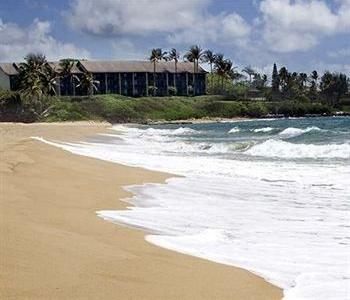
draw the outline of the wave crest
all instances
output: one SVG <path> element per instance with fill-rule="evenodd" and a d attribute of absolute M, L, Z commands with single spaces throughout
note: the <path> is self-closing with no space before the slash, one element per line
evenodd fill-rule
<path fill-rule="evenodd" d="M 262 132 L 269 132 L 274 130 L 274 128 L 270 127 L 266 127 L 262 128 L 257 128 L 252 130 L 252 131 L 257 133 Z"/>
<path fill-rule="evenodd" d="M 303 129 L 291 127 L 287 128 L 278 134 L 283 138 L 291 138 L 296 137 L 309 132 L 316 131 L 321 131 L 323 130 L 315 126 L 310 126 L 312 127 L 308 127 L 305 129 Z"/>
<path fill-rule="evenodd" d="M 315 158 L 313 159 L 322 158 L 335 158 L 350 159 L 350 143 L 338 144 L 323 145 L 303 144 L 295 144 L 284 141 L 278 140 L 268 140 L 260 144 L 253 146 L 244 153 L 254 156 L 270 157 L 289 158 Z"/>
<path fill-rule="evenodd" d="M 229 133 L 235 133 L 240 132 L 240 129 L 237 127 L 236 127 L 232 128 L 232 129 L 227 132 Z"/>

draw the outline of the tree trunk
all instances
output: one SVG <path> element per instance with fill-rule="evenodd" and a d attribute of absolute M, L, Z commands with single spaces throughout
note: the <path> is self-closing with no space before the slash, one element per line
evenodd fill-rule
<path fill-rule="evenodd" d="M 77 95 L 76 94 L 76 89 L 74 81 L 74 79 L 75 78 L 71 77 L 71 84 L 73 88 L 73 96 Z"/>
<path fill-rule="evenodd" d="M 193 80 L 193 95 L 195 95 L 195 89 L 196 81 L 194 80 L 196 80 L 195 76 L 196 68 L 196 62 L 194 59 L 194 65 Z"/>
<path fill-rule="evenodd" d="M 214 80 L 213 75 L 213 70 L 212 63 L 210 63 L 211 77 L 210 83 L 212 92 L 214 90 L 213 83 Z"/>
<path fill-rule="evenodd" d="M 132 96 L 135 96 L 135 73 L 132 73 Z"/>
<path fill-rule="evenodd" d="M 153 89 L 154 87 L 153 95 L 156 96 L 156 61 L 154 61 L 154 66 L 153 79 L 154 83 L 153 81 Z"/>
<path fill-rule="evenodd" d="M 222 75 L 221 80 L 221 93 L 223 96 L 224 92 L 224 79 Z"/>
<path fill-rule="evenodd" d="M 177 83 L 176 78 L 177 80 L 176 76 L 177 78 L 177 61 L 175 61 L 175 66 L 174 81 L 174 88 L 177 89 Z"/>

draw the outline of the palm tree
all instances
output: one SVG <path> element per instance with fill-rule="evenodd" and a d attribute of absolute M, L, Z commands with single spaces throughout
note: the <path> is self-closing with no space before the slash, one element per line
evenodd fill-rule
<path fill-rule="evenodd" d="M 216 55 L 215 61 L 214 63 L 214 67 L 215 71 L 218 76 L 216 85 L 220 84 L 219 83 L 219 79 L 222 73 L 222 71 L 224 63 L 224 55 L 221 53 L 217 54 Z"/>
<path fill-rule="evenodd" d="M 319 76 L 316 70 L 315 70 L 311 72 L 310 78 L 315 82 L 315 86 L 317 87 L 318 80 Z"/>
<path fill-rule="evenodd" d="M 201 47 L 197 45 L 192 45 L 185 55 L 184 58 L 190 62 L 193 62 L 194 66 L 193 79 L 193 86 L 194 96 L 195 94 L 196 89 L 195 86 L 195 75 L 198 71 L 199 67 L 199 62 L 203 57 L 204 53 Z"/>
<path fill-rule="evenodd" d="M 262 79 L 262 84 L 264 88 L 267 83 L 268 79 L 268 78 L 266 74 L 263 74 Z"/>
<path fill-rule="evenodd" d="M 174 82 L 174 87 L 176 90 L 177 85 L 176 81 L 177 73 L 177 65 L 180 57 L 180 53 L 174 48 L 173 47 L 170 51 L 168 57 L 166 58 L 170 61 L 174 60 L 175 65 Z"/>
<path fill-rule="evenodd" d="M 282 67 L 279 71 L 279 75 L 280 83 L 282 88 L 282 92 L 285 93 L 286 91 L 287 86 L 289 81 L 290 81 L 290 75 L 288 71 L 285 67 Z"/>
<path fill-rule="evenodd" d="M 216 59 L 216 54 L 215 54 L 210 50 L 206 50 L 204 53 L 203 57 L 203 61 L 209 63 L 211 72 L 212 75 L 213 72 L 213 64 L 215 63 Z"/>
<path fill-rule="evenodd" d="M 74 60 L 70 59 L 61 59 L 59 63 L 59 73 L 60 77 L 69 81 L 70 85 L 73 89 L 73 93 L 75 96 L 75 86 L 76 88 L 75 82 L 79 83 L 79 79 L 78 76 L 77 76 L 72 73 L 72 69 L 73 69 L 75 63 Z"/>
<path fill-rule="evenodd" d="M 93 75 L 89 72 L 84 72 L 78 85 L 76 86 L 79 87 L 88 92 L 86 93 L 89 95 L 93 95 L 93 92 L 98 90 L 98 86 L 100 82 L 96 80 L 94 80 Z"/>
<path fill-rule="evenodd" d="M 56 93 L 58 81 L 59 76 L 57 76 L 57 73 L 47 64 L 44 69 L 43 75 L 41 79 L 43 91 L 44 94 L 51 95 L 56 95 Z"/>
<path fill-rule="evenodd" d="M 154 48 L 153 50 L 152 48 L 151 54 L 149 60 L 154 63 L 153 64 L 154 68 L 153 69 L 153 83 L 154 96 L 156 96 L 156 63 L 164 59 L 165 61 L 167 53 L 168 52 L 163 52 L 161 48 Z"/>
<path fill-rule="evenodd" d="M 228 79 L 235 80 L 237 77 L 235 70 L 235 67 L 233 67 L 233 63 L 232 61 L 228 59 L 224 59 L 224 57 L 222 54 L 218 54 L 215 63 L 215 68 L 216 72 L 221 79 L 221 92 L 223 95 L 224 89 L 224 81 Z"/>
<path fill-rule="evenodd" d="M 209 64 L 210 65 L 211 81 L 211 85 L 213 85 L 213 64 L 215 63 L 216 59 L 216 55 L 210 50 L 206 50 L 204 53 L 203 57 L 203 61 Z"/>
<path fill-rule="evenodd" d="M 300 73 L 299 76 L 302 86 L 306 86 L 305 85 L 307 81 L 308 76 L 307 75 L 306 73 Z"/>
<path fill-rule="evenodd" d="M 251 66 L 249 66 L 245 67 L 242 71 L 243 72 L 247 74 L 248 74 L 250 83 L 252 82 L 252 76 L 255 75 L 256 72 L 255 71 Z"/>
<path fill-rule="evenodd" d="M 318 80 L 319 76 L 316 70 L 315 70 L 311 72 L 310 77 L 311 84 L 309 90 L 309 92 L 310 96 L 309 96 L 312 101 L 316 101 L 317 100 L 318 84 Z"/>
<path fill-rule="evenodd" d="M 29 97 L 31 101 L 35 102 L 39 100 L 44 93 L 44 89 L 43 81 L 45 81 L 46 76 L 49 69 L 48 64 L 44 55 L 43 54 L 39 54 L 29 53 L 25 58 L 25 62 L 21 63 L 19 69 L 20 91 L 28 97 Z"/>

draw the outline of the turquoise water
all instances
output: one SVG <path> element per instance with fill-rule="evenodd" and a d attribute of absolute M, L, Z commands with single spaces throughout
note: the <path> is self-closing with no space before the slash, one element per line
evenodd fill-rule
<path fill-rule="evenodd" d="M 185 125 L 188 130 L 180 131 L 178 135 L 175 132 L 174 136 L 190 144 L 199 146 L 192 150 L 203 155 L 210 155 L 223 156 L 229 159 L 266 160 L 273 159 L 301 161 L 303 160 L 316 161 L 337 161 L 345 163 L 350 159 L 350 118 L 346 117 L 326 117 L 321 118 L 279 119 L 258 120 L 222 123 L 193 124 Z M 166 125 L 162 126 L 152 127 L 160 130 L 178 130 L 179 125 Z"/>

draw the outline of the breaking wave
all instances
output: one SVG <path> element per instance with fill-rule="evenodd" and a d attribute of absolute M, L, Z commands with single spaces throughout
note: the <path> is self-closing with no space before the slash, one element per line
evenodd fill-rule
<path fill-rule="evenodd" d="M 254 156 L 270 157 L 287 158 L 333 158 L 350 159 L 350 143 L 338 144 L 323 145 L 303 144 L 295 144 L 284 141 L 278 140 L 274 140 L 270 139 L 260 144 L 253 146 L 244 153 Z"/>
<path fill-rule="evenodd" d="M 232 129 L 227 132 L 229 133 L 235 133 L 240 132 L 240 129 L 237 127 L 236 127 L 232 128 Z"/>
<path fill-rule="evenodd" d="M 291 138 L 299 136 L 304 134 L 307 133 L 315 131 L 321 131 L 323 130 L 315 126 L 310 126 L 312 127 L 308 127 L 305 129 L 303 129 L 291 127 L 287 128 L 281 132 L 279 134 L 280 137 L 285 138 Z"/>
<path fill-rule="evenodd" d="M 261 128 L 253 129 L 252 131 L 257 133 L 262 132 L 269 132 L 274 130 L 274 128 L 270 127 L 263 127 L 265 128 Z"/>

